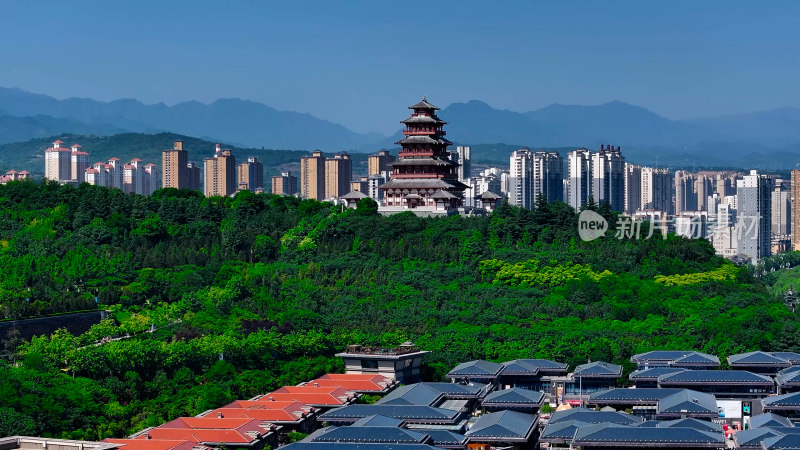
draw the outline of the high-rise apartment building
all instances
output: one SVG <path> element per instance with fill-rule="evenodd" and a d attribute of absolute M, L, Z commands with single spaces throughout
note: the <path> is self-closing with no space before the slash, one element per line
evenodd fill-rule
<path fill-rule="evenodd" d="M 622 155 L 619 147 L 601 145 L 601 149 L 598 152 L 591 155 L 592 163 L 592 194 L 595 201 L 599 204 L 604 202 L 608 203 L 613 211 L 622 211 L 624 208 L 624 199 L 625 195 L 624 188 L 624 168 L 625 160 Z"/>
<path fill-rule="evenodd" d="M 624 181 L 625 187 L 624 212 L 628 214 L 632 214 L 641 209 L 641 205 L 642 171 L 642 167 L 638 165 L 625 162 L 625 174 Z"/>
<path fill-rule="evenodd" d="M 381 175 L 385 172 L 392 172 L 391 164 L 394 162 L 395 158 L 388 150 L 381 150 L 376 154 L 368 156 L 368 176 L 377 175 Z"/>
<path fill-rule="evenodd" d="M 568 153 L 567 162 L 568 169 L 567 190 L 567 203 L 577 210 L 588 203 L 589 198 L 592 196 L 592 160 L 589 149 L 581 148 L 572 151 Z"/>
<path fill-rule="evenodd" d="M 674 176 L 675 192 L 675 214 L 680 214 L 684 211 L 694 211 L 698 210 L 697 198 L 697 194 L 695 191 L 695 178 L 694 174 L 684 171 L 676 171 Z"/>
<path fill-rule="evenodd" d="M 314 151 L 311 156 L 301 158 L 300 189 L 301 196 L 311 199 L 322 200 L 325 198 L 325 159 L 321 151 Z"/>
<path fill-rule="evenodd" d="M 508 181 L 509 185 L 508 190 L 509 204 L 524 208 L 531 208 L 534 204 L 533 181 L 533 153 L 530 149 L 522 148 L 512 152 L 510 159 L 510 168 Z"/>
<path fill-rule="evenodd" d="M 206 197 L 217 196 L 229 196 L 235 193 L 237 188 L 236 167 L 236 163 L 235 158 L 229 149 L 222 149 L 220 144 L 217 144 L 214 156 L 204 159 L 204 193 Z"/>
<path fill-rule="evenodd" d="M 536 151 L 532 157 L 532 188 L 533 204 L 540 193 L 543 194 L 547 202 L 563 201 L 564 197 L 563 183 L 564 173 L 564 162 L 562 157 L 556 152 Z"/>
<path fill-rule="evenodd" d="M 791 194 L 790 198 L 791 204 L 791 227 L 790 231 L 791 237 L 791 246 L 792 250 L 796 251 L 800 250 L 800 170 L 791 170 Z"/>
<path fill-rule="evenodd" d="M 257 190 L 263 190 L 264 186 L 264 171 L 263 164 L 258 161 L 257 157 L 249 156 L 247 161 L 242 163 L 238 166 L 238 188 L 254 191 Z"/>
<path fill-rule="evenodd" d="M 356 180 L 351 180 L 350 185 L 349 192 L 359 192 L 367 194 L 368 190 L 368 177 L 363 176 Z"/>
<path fill-rule="evenodd" d="M 333 158 L 327 158 L 325 161 L 325 198 L 337 198 L 350 192 L 350 182 L 352 178 L 352 161 L 348 152 L 336 153 Z"/>
<path fill-rule="evenodd" d="M 772 179 L 765 175 L 760 174 L 755 170 L 751 170 L 749 175 L 745 175 L 742 180 L 737 180 L 737 197 L 738 201 L 737 220 L 738 253 L 750 257 L 753 265 L 762 258 L 771 254 L 771 201 Z"/>
<path fill-rule="evenodd" d="M 647 167 L 641 168 L 641 193 L 640 208 L 643 210 L 653 210 L 662 211 L 668 214 L 673 213 L 672 202 L 672 176 L 669 170 Z"/>
<path fill-rule="evenodd" d="M 150 195 L 155 191 L 162 188 L 162 181 L 161 174 L 158 170 L 157 166 L 153 163 L 144 164 L 141 180 L 140 194 L 145 195 Z"/>
<path fill-rule="evenodd" d="M 87 152 L 81 151 L 81 146 L 77 144 L 71 145 L 70 160 L 70 180 L 79 184 L 85 182 L 85 172 L 89 167 L 89 155 Z"/>
<path fill-rule="evenodd" d="M 458 180 L 465 183 L 471 176 L 471 148 L 468 146 L 457 146 L 455 151 L 451 151 L 451 160 L 459 164 L 457 171 L 458 175 Z"/>
<path fill-rule="evenodd" d="M 202 190 L 201 179 L 202 181 L 203 176 L 201 167 L 197 164 L 193 162 L 188 162 L 186 166 L 188 179 L 187 188 L 193 190 Z"/>
<path fill-rule="evenodd" d="M 710 175 L 703 173 L 696 174 L 694 189 L 697 204 L 696 209 L 698 211 L 702 211 L 707 210 L 707 201 L 709 197 L 715 189 L 715 183 L 712 183 L 713 179 Z"/>
<path fill-rule="evenodd" d="M 69 148 L 61 147 L 64 141 L 57 140 L 53 142 L 53 146 L 45 150 L 45 178 L 51 180 L 61 182 L 71 180 L 71 152 Z"/>
<path fill-rule="evenodd" d="M 169 188 L 184 189 L 190 187 L 188 160 L 188 152 L 183 149 L 183 141 L 178 140 L 174 141 L 172 149 L 166 149 L 162 151 L 162 187 Z"/>
<path fill-rule="evenodd" d="M 271 179 L 271 193 L 278 195 L 295 195 L 298 191 L 297 182 L 297 177 L 293 175 L 290 171 L 282 172 L 280 176 L 273 176 Z"/>
<path fill-rule="evenodd" d="M 791 187 L 787 181 L 780 179 L 775 179 L 774 186 L 771 196 L 771 234 L 774 236 L 788 236 L 791 231 Z"/>

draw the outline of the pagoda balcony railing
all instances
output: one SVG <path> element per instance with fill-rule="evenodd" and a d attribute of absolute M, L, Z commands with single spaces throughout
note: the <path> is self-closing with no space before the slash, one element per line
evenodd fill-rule
<path fill-rule="evenodd" d="M 403 134 L 406 135 L 444 135 L 447 133 L 443 130 L 430 130 L 426 131 L 412 130 L 403 130 Z"/>
<path fill-rule="evenodd" d="M 414 156 L 434 156 L 434 152 L 430 151 L 401 151 L 398 155 L 399 157 Z"/>
<path fill-rule="evenodd" d="M 392 179 L 419 178 L 444 178 L 444 175 L 440 174 L 430 173 L 394 173 L 390 175 Z"/>

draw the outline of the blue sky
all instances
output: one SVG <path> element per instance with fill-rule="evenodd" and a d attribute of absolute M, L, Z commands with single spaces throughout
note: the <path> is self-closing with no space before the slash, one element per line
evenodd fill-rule
<path fill-rule="evenodd" d="M 440 106 L 476 98 L 498 108 L 527 111 L 554 103 L 590 105 L 619 100 L 643 106 L 669 118 L 680 119 L 800 105 L 800 38 L 800 2 L 719 1 L 554 1 L 550 2 L 396 1 L 134 1 L 20 1 L 0 0 L 0 86 L 15 87 L 63 98 L 76 96 L 107 100 L 132 97 L 147 103 L 209 102 L 225 96 L 256 100 L 280 109 L 300 111 L 343 124 L 355 130 L 391 133 L 406 113 L 404 108 L 424 95 Z"/>

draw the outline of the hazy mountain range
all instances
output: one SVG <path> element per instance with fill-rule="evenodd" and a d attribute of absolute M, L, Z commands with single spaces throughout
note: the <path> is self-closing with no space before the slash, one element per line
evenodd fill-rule
<path fill-rule="evenodd" d="M 520 112 L 496 109 L 483 102 L 475 100 L 463 103 L 454 103 L 442 109 L 439 116 L 448 122 L 447 137 L 456 143 L 476 146 L 472 158 L 492 162 L 507 161 L 508 149 L 520 146 L 543 148 L 598 147 L 602 144 L 620 145 L 628 159 L 641 163 L 677 166 L 715 166 L 789 169 L 800 163 L 800 108 L 784 108 L 752 113 L 686 120 L 670 120 L 642 107 L 616 101 L 596 106 L 552 105 L 534 111 Z M 282 149 L 371 152 L 381 148 L 393 148 L 400 135 L 387 136 L 377 133 L 357 133 L 341 125 L 303 113 L 276 110 L 260 103 L 238 99 L 221 99 L 209 104 L 186 102 L 171 106 L 163 104 L 146 105 L 136 100 L 126 99 L 109 102 L 75 98 L 62 100 L 13 88 L 0 88 L 0 143 L 14 142 L 66 133 L 108 135 L 126 132 L 153 133 L 168 132 L 237 144 L 243 147 Z M 402 118 L 406 111 L 398 111 L 398 120 Z"/>

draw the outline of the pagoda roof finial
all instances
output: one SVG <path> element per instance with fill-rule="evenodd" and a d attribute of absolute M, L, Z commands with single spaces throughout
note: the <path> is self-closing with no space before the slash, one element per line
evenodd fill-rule
<path fill-rule="evenodd" d="M 426 98 L 425 94 L 424 96 L 423 94 L 422 101 L 427 101 Z"/>

